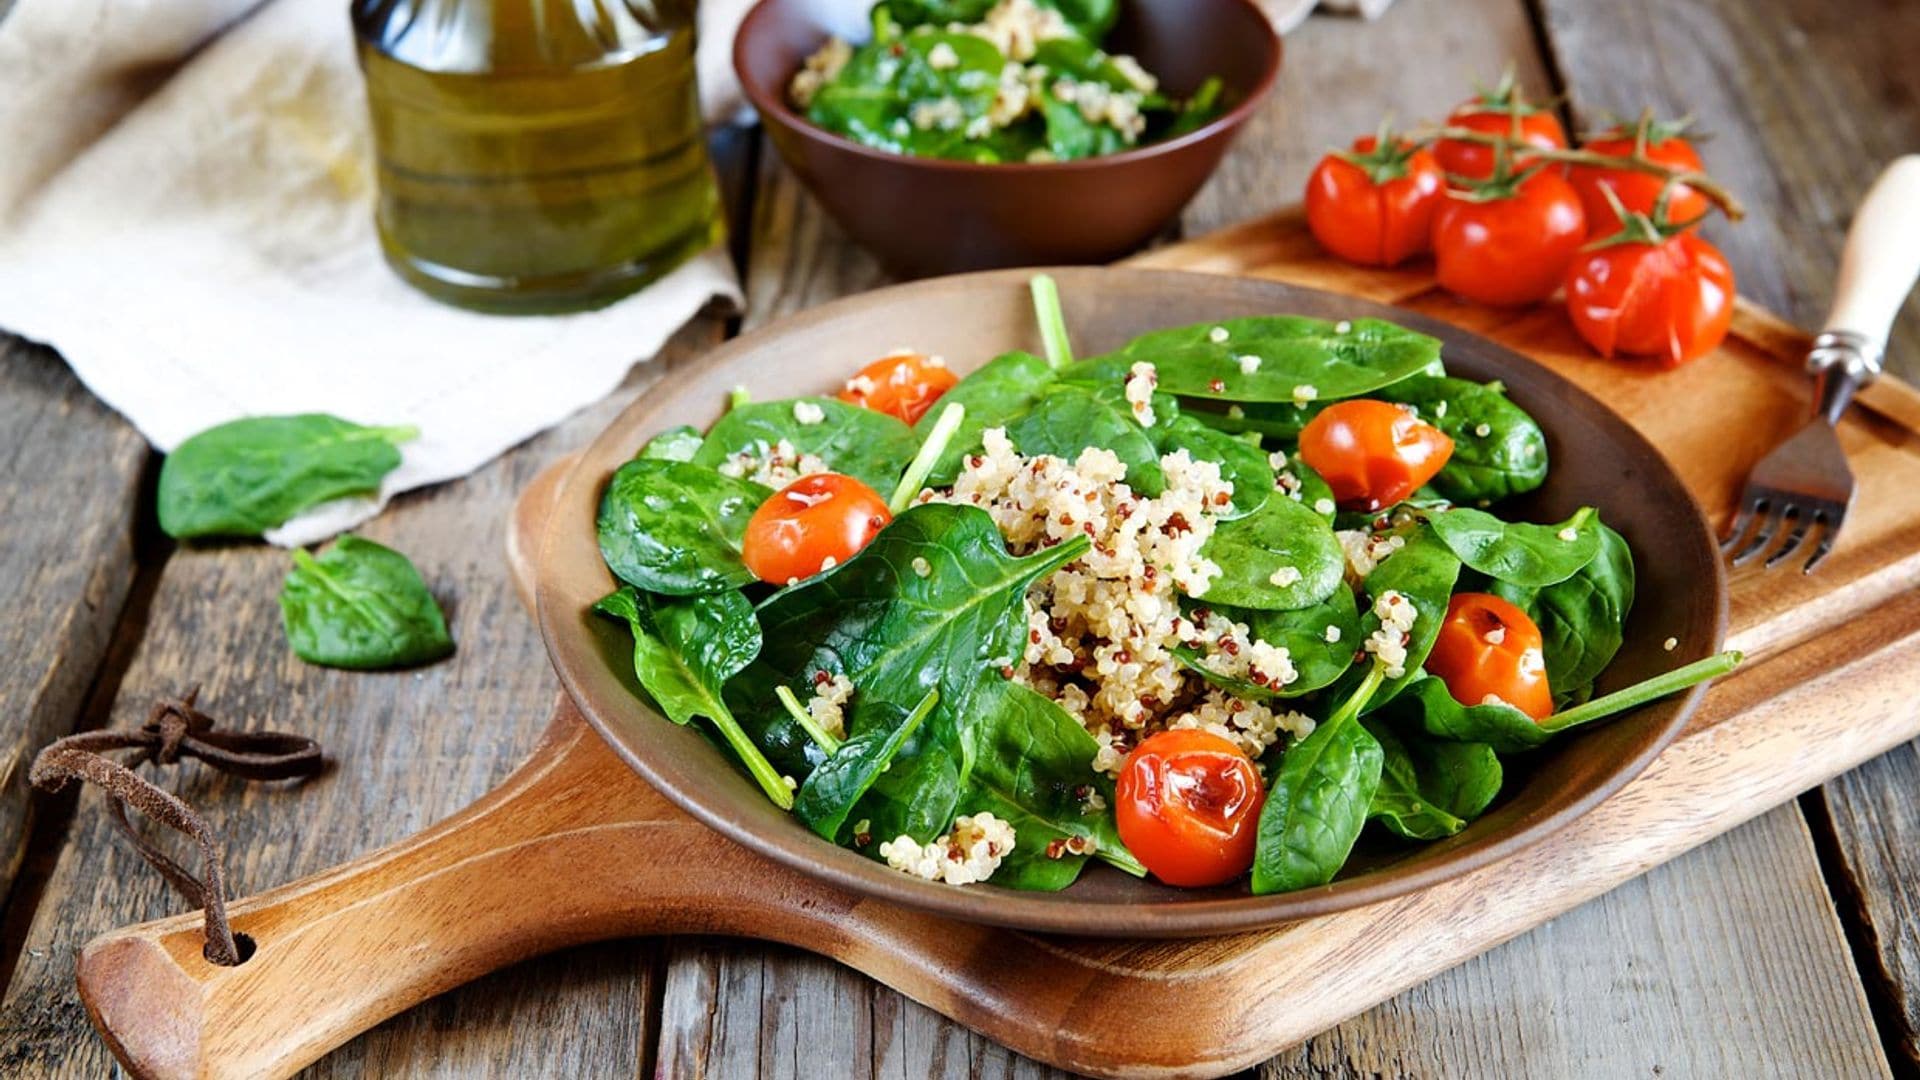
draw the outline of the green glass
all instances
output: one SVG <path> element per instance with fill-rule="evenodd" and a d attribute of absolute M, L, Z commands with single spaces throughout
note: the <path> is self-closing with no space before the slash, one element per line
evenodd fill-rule
<path fill-rule="evenodd" d="M 720 203 L 705 145 L 694 74 L 694 0 L 354 0 L 351 11 L 371 114 L 378 180 L 377 226 L 387 261 L 406 281 L 440 300 L 472 309 L 511 313 L 549 313 L 598 307 L 635 291 L 721 239 Z"/>

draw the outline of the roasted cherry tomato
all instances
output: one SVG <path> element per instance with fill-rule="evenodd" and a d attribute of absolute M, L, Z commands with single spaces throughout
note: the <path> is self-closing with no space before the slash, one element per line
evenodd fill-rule
<path fill-rule="evenodd" d="M 948 390 L 958 382 L 958 378 L 938 360 L 915 353 L 902 352 L 887 356 L 868 365 L 849 381 L 838 396 L 841 400 L 892 415 L 910 424 L 915 423 Z"/>
<path fill-rule="evenodd" d="M 1587 219 L 1589 237 L 1597 240 L 1612 235 L 1622 223 L 1602 188 L 1609 188 L 1628 212 L 1652 215 L 1666 181 L 1661 177 L 1629 169 L 1573 166 L 1567 176 L 1581 198 Z M 1583 149 L 1626 158 L 1638 152 L 1647 160 L 1689 173 L 1703 171 L 1704 165 L 1692 144 L 1680 135 L 1684 123 L 1659 123 L 1647 117 L 1632 128 L 1621 126 L 1583 144 Z M 1666 221 L 1692 224 L 1712 208 L 1706 196 L 1684 184 L 1674 184 L 1667 196 Z"/>
<path fill-rule="evenodd" d="M 1197 730 L 1166 730 L 1144 740 L 1126 758 L 1117 777 L 1115 816 L 1120 837 L 1127 847 L 1159 880 L 1175 886 L 1198 887 L 1227 883 L 1247 872 L 1253 863 L 1257 822 L 1266 793 L 1259 770 L 1235 745 L 1220 736 Z"/>
<path fill-rule="evenodd" d="M 841 474 L 821 473 L 803 477 L 768 498 L 750 518 L 743 541 L 743 560 L 750 571 L 762 581 L 781 585 L 814 575 L 853 556 L 891 521 L 886 501 L 861 481 Z"/>
<path fill-rule="evenodd" d="M 1579 197 L 1565 179 L 1553 170 L 1542 170 L 1515 182 L 1504 182 L 1475 193 L 1449 198 L 1436 215 L 1433 242 L 1438 283 L 1465 299 L 1496 306 L 1520 305 L 1547 299 L 1560 285 L 1586 237 L 1585 219 Z"/>
<path fill-rule="evenodd" d="M 1467 706 L 1486 704 L 1494 696 L 1538 721 L 1553 713 L 1553 702 L 1545 667 L 1542 633 L 1526 613 L 1503 598 L 1488 594 L 1458 593 L 1451 598 L 1445 620 L 1424 666 L 1428 672 L 1444 681 L 1453 699 Z"/>
<path fill-rule="evenodd" d="M 1445 180 L 1431 153 L 1408 142 L 1394 140 L 1383 150 L 1379 138 L 1368 136 L 1355 140 L 1351 152 L 1333 152 L 1323 157 L 1309 178 L 1305 197 L 1308 226 L 1321 245 L 1343 260 L 1369 266 L 1392 266 L 1429 249 L 1433 217 L 1442 196 Z"/>
<path fill-rule="evenodd" d="M 1736 293 L 1734 273 L 1719 249 L 1690 231 L 1663 238 L 1642 217 L 1620 239 L 1579 254 L 1566 278 L 1567 311 L 1579 335 L 1604 357 L 1622 355 L 1653 358 L 1664 367 L 1672 368 L 1712 351 L 1724 340 L 1730 325 Z"/>
<path fill-rule="evenodd" d="M 1514 138 L 1526 144 L 1546 149 L 1561 149 L 1568 145 L 1564 129 L 1556 115 L 1550 109 L 1530 103 L 1513 83 L 1510 75 L 1494 90 L 1481 93 L 1456 108 L 1447 118 L 1447 126 L 1461 128 L 1490 135 Z M 1495 174 L 1497 155 L 1495 146 L 1463 140 L 1443 139 L 1434 144 L 1434 156 L 1448 175 L 1474 180 L 1485 179 Z M 1511 168 L 1521 170 L 1537 159 L 1525 154 L 1515 156 Z"/>
<path fill-rule="evenodd" d="M 1452 439 L 1439 429 L 1418 419 L 1411 411 L 1400 405 L 1369 399 L 1351 399 L 1330 404 L 1303 428 L 1299 438 L 1300 455 L 1330 486 L 1340 508 L 1372 512 L 1404 500 L 1429 481 L 1445 464 L 1455 447 Z"/>

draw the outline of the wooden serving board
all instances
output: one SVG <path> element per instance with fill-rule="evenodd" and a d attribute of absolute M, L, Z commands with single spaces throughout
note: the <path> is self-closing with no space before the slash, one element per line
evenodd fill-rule
<path fill-rule="evenodd" d="M 137 1076 L 284 1076 L 388 1016 L 498 966 L 567 944 L 642 933 L 729 933 L 787 942 L 834 957 L 1030 1057 L 1100 1076 L 1214 1076 L 1248 1066 L 1609 889 L 1920 732 L 1920 509 L 1920 393 L 1889 379 L 1864 392 L 1842 435 L 1861 486 L 1843 538 L 1817 576 L 1743 569 L 1733 575 L 1731 646 L 1748 652 L 1748 665 L 1715 687 L 1685 733 L 1639 779 L 1563 831 L 1508 860 L 1411 896 L 1261 932 L 1199 941 L 1131 942 L 1049 938 L 942 920 L 846 894 L 768 862 L 697 824 L 627 770 L 563 698 L 534 757 L 488 798 L 427 832 L 337 869 L 234 904 L 235 926 L 259 942 L 254 959 L 234 969 L 203 961 L 196 915 L 108 933 L 86 946 L 78 968 L 82 997 L 101 1034 Z M 1139 264 L 1265 277 L 1392 302 L 1469 327 L 1558 369 L 1612 404 L 1663 449 L 1695 495 L 1722 524 L 1749 465 L 1803 419 L 1810 387 L 1799 367 L 1807 337 L 1762 311 L 1743 306 L 1720 353 L 1668 374 L 1592 358 L 1554 306 L 1501 314 L 1459 303 L 1435 288 L 1426 270 L 1368 271 L 1325 259 L 1294 216 L 1284 215 L 1151 253 Z M 517 566 L 542 525 L 559 473 L 550 471 L 523 496 L 508 546 Z"/>

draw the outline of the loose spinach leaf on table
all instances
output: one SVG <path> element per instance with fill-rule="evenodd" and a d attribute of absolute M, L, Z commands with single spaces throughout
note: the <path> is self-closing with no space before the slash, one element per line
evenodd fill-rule
<path fill-rule="evenodd" d="M 1257 825 L 1255 858 L 1251 875 L 1251 892 L 1261 895 L 1322 885 L 1330 881 L 1345 862 L 1366 821 L 1384 764 L 1382 747 L 1356 717 L 1380 681 L 1377 664 L 1334 713 L 1303 740 L 1285 750 L 1275 772 Z"/>
<path fill-rule="evenodd" d="M 662 432 L 647 442 L 637 456 L 644 459 L 659 459 L 684 462 L 691 461 L 704 439 L 698 430 L 690 426 L 682 425 Z"/>
<path fill-rule="evenodd" d="M 1211 581 L 1201 599 L 1207 602 L 1263 610 L 1289 610 L 1310 607 L 1332 595 L 1344 576 L 1344 555 L 1327 520 L 1308 507 L 1285 496 L 1267 499 L 1253 514 L 1220 523 L 1200 552 L 1219 566 L 1221 573 Z M 1286 585 L 1274 584 L 1274 575 L 1284 567 L 1297 571 L 1298 577 Z"/>
<path fill-rule="evenodd" d="M 1225 521 L 1255 512 L 1275 491 L 1275 474 L 1266 452 L 1254 445 L 1209 427 L 1183 414 L 1157 424 L 1154 429 L 1156 451 L 1161 455 L 1185 449 L 1193 460 L 1214 462 L 1220 465 L 1222 477 L 1233 485 L 1232 503 L 1218 517 Z"/>
<path fill-rule="evenodd" d="M 757 483 L 725 476 L 714 469 L 694 463 L 642 457 L 617 469 L 601 499 L 597 523 L 599 545 L 607 566 L 622 580 L 649 591 L 678 595 L 731 591 L 756 579 L 741 560 L 741 546 L 750 516 L 773 492 Z"/>
<path fill-rule="evenodd" d="M 1025 352 L 1011 352 L 998 357 L 963 378 L 940 398 L 941 407 L 954 402 L 965 407 L 964 418 L 928 477 L 928 487 L 950 486 L 961 471 L 966 456 L 980 451 L 982 433 L 992 427 L 1005 427 L 1030 410 L 1054 380 L 1053 371 L 1044 359 Z M 933 409 L 916 424 L 916 433 L 923 436 L 937 423 L 941 409 Z"/>
<path fill-rule="evenodd" d="M 797 452 L 818 456 L 829 470 L 851 476 L 884 495 L 892 490 L 902 472 L 918 451 L 919 441 L 912 428 L 893 416 L 831 398 L 810 398 L 803 401 L 822 409 L 823 419 L 814 423 L 802 423 L 794 416 L 795 400 L 750 403 L 730 410 L 710 430 L 691 463 L 716 469 L 737 453 L 763 458 L 768 449 L 784 438 Z"/>
<path fill-rule="evenodd" d="M 722 701 L 722 688 L 757 656 L 761 648 L 760 630 L 750 602 L 736 590 L 689 597 L 670 597 L 637 591 L 629 585 L 604 598 L 594 606 L 599 613 L 626 621 L 634 639 L 633 667 L 641 685 L 673 723 L 686 726 L 699 716 L 708 719 L 769 797 L 783 808 L 792 806 L 792 795 L 782 778 Z"/>
<path fill-rule="evenodd" d="M 382 479 L 402 462 L 397 445 L 419 436 L 413 427 L 365 427 L 324 413 L 243 418 L 210 428 L 187 439 L 164 459 L 158 483 L 157 510 L 162 529 L 175 538 L 222 536 L 254 538 L 316 505 L 336 498 L 376 492 Z"/>
<path fill-rule="evenodd" d="M 1454 502 L 1470 504 L 1492 502 L 1535 489 L 1544 482 L 1549 467 L 1545 436 L 1535 421 L 1507 397 L 1497 383 L 1481 384 L 1462 379 L 1421 375 L 1382 390 L 1380 398 L 1416 406 L 1422 419 L 1446 433 L 1455 443 L 1449 461 L 1429 483 L 1437 493 Z"/>
<path fill-rule="evenodd" d="M 1121 383 L 1111 381 L 1097 386 L 1064 384 L 1048 387 L 1029 411 L 1006 426 L 1008 437 L 1018 451 L 1025 456 L 1051 455 L 1072 463 L 1084 449 L 1097 447 L 1112 451 L 1127 468 L 1126 482 L 1137 492 L 1155 498 L 1166 489 L 1155 440 L 1157 426 L 1173 422 L 1178 410 L 1172 399 L 1157 394 L 1154 403 L 1156 429 L 1145 428 L 1133 413 Z"/>
<path fill-rule="evenodd" d="M 1027 629 L 1022 606 L 1027 587 L 1085 552 L 1089 544 L 1081 537 L 1023 558 L 1010 555 L 990 515 L 976 507 L 929 503 L 907 509 L 848 562 L 769 597 L 757 612 L 766 645 L 758 661 L 727 687 L 727 698 L 739 711 L 775 714 L 768 728 L 793 727 L 774 697 L 775 686 L 808 684 L 819 671 L 847 676 L 861 693 L 898 704 L 918 701 L 929 689 L 939 689 L 941 698 L 922 732 L 961 760 L 960 777 L 971 774 L 973 741 L 961 738 L 967 726 L 980 720 L 972 700 L 983 675 L 1015 664 L 1023 651 Z M 923 559 L 924 577 L 914 568 Z"/>
<path fill-rule="evenodd" d="M 1369 817 L 1401 837 L 1418 840 L 1434 840 L 1454 835 L 1479 816 L 1497 795 L 1503 782 L 1503 768 L 1497 755 L 1489 744 L 1431 739 L 1415 731 L 1396 730 L 1396 726 L 1373 717 L 1362 722 L 1384 751 L 1382 774 L 1370 806 Z"/>
<path fill-rule="evenodd" d="M 1062 370 L 1061 378 L 1070 381 L 1104 381 L 1123 374 L 1135 360 L 1155 363 L 1160 390 L 1177 396 L 1241 402 L 1293 403 L 1298 388 L 1310 387 L 1317 398 L 1328 399 L 1358 396 L 1413 376 L 1438 361 L 1440 341 L 1382 320 L 1364 319 L 1350 321 L 1348 333 L 1340 333 L 1335 322 L 1300 316 L 1258 316 L 1154 331 L 1133 340 L 1116 352 L 1078 362 Z M 1213 341 L 1215 328 L 1227 330 L 1226 341 Z M 1258 365 L 1243 364 L 1242 357 L 1258 357 Z"/>
<path fill-rule="evenodd" d="M 1468 567 L 1500 583 L 1523 588 L 1543 588 L 1568 579 L 1594 559 L 1600 549 L 1602 527 L 1593 509 L 1587 506 L 1559 525 L 1543 525 L 1504 521 L 1491 514 L 1470 508 L 1455 508 L 1431 515 L 1426 519 L 1436 536 Z"/>
<path fill-rule="evenodd" d="M 794 815 L 820 836 L 838 842 L 853 808 L 866 795 L 928 715 L 937 700 L 937 691 L 930 691 L 911 711 L 878 699 L 863 696 L 853 709 L 848 724 L 849 738 L 810 773 L 795 795 Z"/>
<path fill-rule="evenodd" d="M 416 568 L 403 554 L 363 538 L 346 534 L 317 559 L 304 550 L 293 551 L 294 569 L 288 574 L 279 598 L 285 631 L 294 652 L 304 661 L 329 667 L 368 670 L 413 666 L 442 658 L 454 650 L 443 615 Z"/>
<path fill-rule="evenodd" d="M 1558 699 L 1587 687 L 1612 660 L 1623 643 L 1625 626 L 1634 599 L 1635 573 L 1631 550 L 1622 536 L 1604 524 L 1594 525 L 1600 537 L 1596 555 L 1569 578 L 1543 588 L 1528 588 L 1496 582 L 1491 591 L 1525 610 L 1542 632 L 1549 684 Z"/>

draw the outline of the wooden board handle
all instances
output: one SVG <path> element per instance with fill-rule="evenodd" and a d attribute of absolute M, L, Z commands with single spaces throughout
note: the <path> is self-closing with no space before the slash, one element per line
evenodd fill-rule
<path fill-rule="evenodd" d="M 77 963 L 80 993 L 97 1027 L 133 1074 L 153 1077 L 252 1077 L 290 1074 L 370 1026 L 434 994 L 537 953 L 615 936 L 677 932 L 794 935 L 793 909 L 825 916 L 846 903 L 820 886 L 811 886 L 805 905 L 783 904 L 771 920 L 761 860 L 719 838 L 672 807 L 626 767 L 563 699 L 546 735 L 528 762 L 480 802 L 421 834 L 335 869 L 233 904 L 233 926 L 253 940 L 255 953 L 239 967 L 219 967 L 202 958 L 202 922 L 196 913 L 115 931 L 89 942 Z"/>

